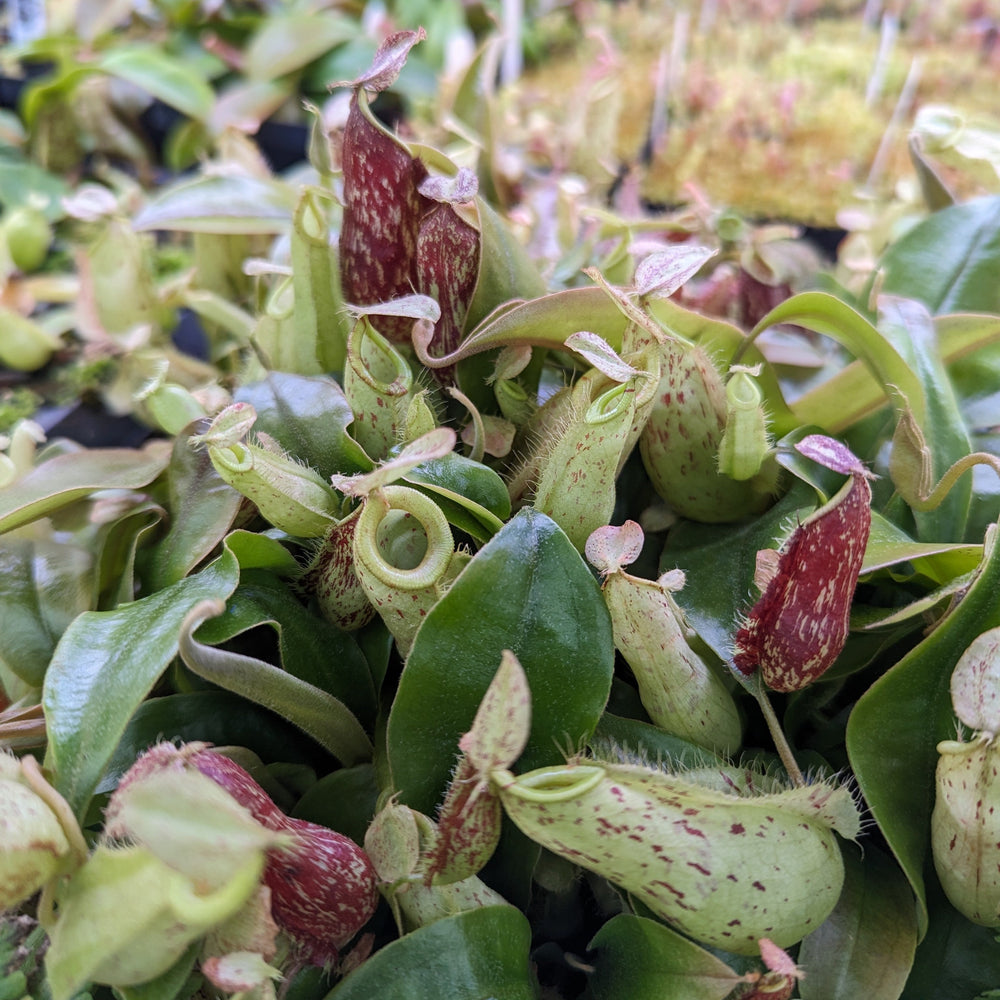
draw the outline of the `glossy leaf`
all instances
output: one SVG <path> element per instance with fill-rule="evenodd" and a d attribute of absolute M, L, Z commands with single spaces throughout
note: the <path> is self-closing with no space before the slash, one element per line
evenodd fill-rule
<path fill-rule="evenodd" d="M 96 491 L 109 489 L 136 490 L 148 485 L 166 467 L 169 457 L 169 447 L 162 442 L 155 442 L 141 451 L 122 448 L 82 450 L 66 452 L 45 460 L 25 476 L 0 492 L 0 532 L 9 531 L 42 517 L 50 515 L 61 508 Z"/>
<path fill-rule="evenodd" d="M 299 601 L 286 583 L 269 573 L 251 570 L 242 572 L 240 584 L 228 601 L 224 614 L 207 622 L 199 630 L 199 640 L 216 646 L 261 625 L 272 625 L 277 633 L 282 668 L 293 676 L 305 681 L 343 701 L 364 723 L 374 722 L 375 696 L 365 659 L 352 636 L 315 617 Z"/>
<path fill-rule="evenodd" d="M 489 467 L 455 453 L 422 463 L 404 476 L 405 481 L 430 494 L 441 506 L 450 522 L 480 541 L 485 541 L 501 528 L 503 523 L 510 515 L 510 497 L 502 479 Z"/>
<path fill-rule="evenodd" d="M 61 638 L 47 671 L 43 693 L 49 743 L 45 764 L 55 773 L 55 786 L 78 815 L 82 814 L 133 713 L 149 693 L 178 650 L 182 624 L 191 609 L 206 599 L 223 601 L 234 591 L 238 578 L 237 558 L 228 550 L 202 572 L 140 600 L 112 611 L 84 613 L 76 618 Z"/>
<path fill-rule="evenodd" d="M 357 443 L 347 435 L 346 429 L 354 417 L 343 391 L 333 379 L 323 376 L 311 377 L 280 372 L 270 372 L 264 381 L 241 387 L 235 394 L 236 401 L 251 403 L 258 414 L 255 429 L 269 434 L 289 453 L 314 469 L 325 479 L 334 473 L 352 473 L 370 471 L 372 464 Z"/>
<path fill-rule="evenodd" d="M 985 1000 L 993 1000 L 1000 981 L 1000 949 L 997 944 L 996 930 L 971 923 L 950 905 L 935 881 L 928 886 L 931 918 L 927 933 L 917 950 L 914 963 L 903 994 L 903 1000 L 964 1000 L 981 997 Z"/>
<path fill-rule="evenodd" d="M 169 470 L 169 529 L 153 550 L 150 557 L 147 586 L 153 590 L 162 589 L 182 579 L 217 546 L 230 528 L 242 502 L 242 496 L 220 478 L 206 450 L 191 448 L 184 434 L 175 439 Z"/>
<path fill-rule="evenodd" d="M 347 766 L 370 758 L 371 742 L 355 716 L 341 700 L 265 661 L 246 655 L 206 645 L 194 638 L 194 632 L 202 622 L 225 612 L 225 603 L 217 599 L 206 599 L 192 608 L 185 618 L 179 639 L 179 652 L 187 667 L 204 679 L 258 703 L 278 713 L 310 736 Z"/>
<path fill-rule="evenodd" d="M 985 197 L 946 208 L 932 214 L 895 241 L 882 258 L 882 292 L 917 299 L 925 304 L 933 314 L 956 312 L 1000 313 L 1000 286 L 995 279 L 1000 262 L 1000 197 Z"/>
<path fill-rule="evenodd" d="M 844 847 L 845 886 L 835 910 L 818 929 L 806 937 L 799 949 L 798 963 L 806 973 L 798 987 L 802 1000 L 855 1000 L 860 997 L 894 1000 L 901 994 L 912 964 L 917 942 L 916 908 L 910 887 L 896 864 L 876 847 L 866 844 L 863 855 L 852 847 Z"/>
<path fill-rule="evenodd" d="M 394 786 L 406 804 L 432 815 L 446 788 L 461 735 L 467 732 L 506 649 L 511 649 L 523 666 L 532 695 L 532 732 L 521 765 L 528 768 L 561 761 L 561 748 L 576 746 L 592 732 L 608 697 L 614 655 L 610 620 L 596 582 L 567 538 L 547 516 L 526 507 L 481 549 L 422 623 L 403 673 L 388 723 L 388 751 Z"/>
<path fill-rule="evenodd" d="M 385 946 L 352 973 L 328 995 L 328 1000 L 424 1000 L 444 996 L 451 1000 L 481 1000 L 490 996 L 507 1000 L 537 1000 L 537 990 L 529 965 L 530 925 L 521 912 L 511 906 L 489 906 L 436 921 Z"/>
<path fill-rule="evenodd" d="M 41 688 L 46 669 L 59 638 L 77 615 L 91 608 L 91 558 L 85 549 L 66 543 L 58 544 L 46 539 L 0 539 L 0 636 L 0 662 L 27 686 Z"/>
<path fill-rule="evenodd" d="M 143 546 L 153 538 L 166 513 L 163 508 L 151 501 L 136 504 L 124 516 L 103 525 L 100 533 L 96 558 L 97 571 L 95 583 L 97 591 L 97 602 L 93 610 L 110 610 L 118 605 L 133 600 L 137 594 L 135 571 L 136 557 Z"/>
<path fill-rule="evenodd" d="M 985 630 L 1000 624 L 996 595 L 1000 584 L 1000 553 L 994 527 L 986 543 L 984 559 L 970 588 L 934 630 L 873 684 L 857 702 L 847 724 L 846 747 L 861 790 L 874 817 L 919 900 L 919 925 L 921 937 L 926 932 L 928 915 L 922 874 L 929 846 L 929 823 L 934 800 L 934 776 L 937 760 L 936 743 L 954 737 L 955 723 L 949 690 L 951 674 L 962 652 Z"/>
<path fill-rule="evenodd" d="M 651 760 L 662 761 L 665 766 L 682 770 L 686 768 L 721 766 L 725 761 L 710 751 L 664 731 L 649 723 L 616 715 L 606 711 L 602 714 L 590 743 L 599 758 L 614 760 L 618 755 L 626 758 L 630 755 Z"/>
<path fill-rule="evenodd" d="M 648 918 L 621 913 L 604 924 L 587 946 L 596 953 L 592 961 L 593 971 L 588 979 L 594 1000 L 663 1000 L 667 997 L 682 997 L 686 1000 L 724 1000 L 743 979 L 736 972 L 713 954 L 659 922 Z"/>
<path fill-rule="evenodd" d="M 159 741 L 206 742 L 218 746 L 237 746 L 247 748 L 263 760 L 320 766 L 331 759 L 312 744 L 299 740 L 299 731 L 280 716 L 253 702 L 227 691 L 212 688 L 151 698 L 142 703 L 129 721 L 97 788 L 98 793 L 112 790 L 140 754 Z"/>

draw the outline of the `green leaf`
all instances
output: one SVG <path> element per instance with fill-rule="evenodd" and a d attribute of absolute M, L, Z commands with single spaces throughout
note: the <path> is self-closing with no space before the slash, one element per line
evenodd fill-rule
<path fill-rule="evenodd" d="M 984 995 L 982 1000 L 995 1000 L 996 994 L 990 991 L 1000 989 L 1000 948 L 997 941 L 997 930 L 973 924 L 951 906 L 937 882 L 933 880 L 928 886 L 931 919 L 927 933 L 917 950 L 915 962 L 903 993 L 903 1000 L 969 1000 Z"/>
<path fill-rule="evenodd" d="M 296 728 L 276 714 L 253 702 L 227 691 L 212 688 L 147 699 L 139 707 L 130 720 L 97 788 L 98 793 L 111 791 L 141 753 L 159 741 L 197 742 L 202 741 L 218 746 L 245 746 L 263 760 L 322 766 L 328 764 L 329 758 L 307 741 L 302 741 Z"/>
<path fill-rule="evenodd" d="M 191 118 L 204 121 L 208 116 L 214 103 L 214 93 L 208 83 L 196 73 L 194 67 L 169 55 L 157 46 L 133 42 L 128 45 L 115 46 L 101 55 L 97 62 L 98 67 L 108 73 L 131 83 Z"/>
<path fill-rule="evenodd" d="M 352 636 L 310 613 L 299 601 L 286 583 L 269 573 L 259 570 L 243 570 L 239 586 L 228 601 L 224 614 L 205 623 L 199 630 L 198 640 L 216 646 L 263 624 L 273 625 L 278 635 L 281 667 L 290 674 L 338 698 L 366 725 L 373 723 L 375 714 L 375 693 L 365 657 Z"/>
<path fill-rule="evenodd" d="M 675 997 L 687 1000 L 723 1000 L 738 985 L 742 978 L 723 962 L 703 948 L 655 920 L 622 913 L 604 924 L 587 946 L 597 952 L 589 982 L 594 1000 L 663 1000 Z"/>
<path fill-rule="evenodd" d="M 405 804 L 431 815 L 448 783 L 461 735 L 469 730 L 480 703 L 499 666 L 504 648 L 514 652 L 526 672 L 533 705 L 531 738 L 520 762 L 528 769 L 562 761 L 562 750 L 575 747 L 592 733 L 609 695 L 614 655 L 610 619 L 596 581 L 568 539 L 550 518 L 528 507 L 513 518 L 475 556 L 422 623 L 402 675 L 388 723 L 388 754 L 394 785 Z"/>
<path fill-rule="evenodd" d="M 244 54 L 244 70 L 249 78 L 270 80 L 300 70 L 336 46 L 355 37 L 357 30 L 356 22 L 345 17 L 337 17 L 327 10 L 321 13 L 297 12 L 276 12 L 263 20 L 262 26 L 249 42 Z"/>
<path fill-rule="evenodd" d="M 0 491 L 0 533 L 12 530 L 55 511 L 98 490 L 137 490 L 149 484 L 166 467 L 169 457 L 169 446 L 159 440 L 141 450 L 123 448 L 82 450 L 63 453 L 44 461 L 12 485 Z"/>
<path fill-rule="evenodd" d="M 153 590 L 161 589 L 181 579 L 215 549 L 229 529 L 242 503 L 242 496 L 219 476 L 206 449 L 195 449 L 189 445 L 186 434 L 175 439 L 170 464 L 168 468 L 170 527 L 149 555 L 146 585 Z"/>
<path fill-rule="evenodd" d="M 453 452 L 439 459 L 433 459 L 423 463 L 402 478 L 432 496 L 441 506 L 450 522 L 480 541 L 485 541 L 496 533 L 510 514 L 510 496 L 502 479 L 489 467 Z"/>
<path fill-rule="evenodd" d="M 859 360 L 846 366 L 834 375 L 796 400 L 792 408 L 801 423 L 821 426 L 830 433 L 839 433 L 889 402 L 884 391 L 870 369 Z M 964 358 L 977 359 L 984 347 L 996 344 L 1000 336 L 1000 317 L 985 315 L 960 313 L 954 315 L 940 316 L 935 319 L 940 355 L 950 365 Z M 981 380 L 977 383 L 981 388 L 984 384 Z"/>
<path fill-rule="evenodd" d="M 926 418 L 922 424 L 932 461 L 931 482 L 935 484 L 953 464 L 971 452 L 971 442 L 953 389 L 939 352 L 932 318 L 920 302 L 884 295 L 879 298 L 879 330 L 911 367 L 922 383 L 926 405 Z M 942 503 L 932 512 L 915 512 L 918 536 L 922 541 L 962 540 L 971 497 L 971 476 L 967 475 L 961 478 Z"/>
<path fill-rule="evenodd" d="M 380 949 L 326 996 L 328 1000 L 422 1000 L 439 997 L 449 1000 L 536 1000 L 538 994 L 528 960 L 531 932 L 527 919 L 513 906 L 490 906 L 444 918 L 410 933 Z"/>
<path fill-rule="evenodd" d="M 982 545 L 946 542 L 916 542 L 889 520 L 873 510 L 871 528 L 861 573 L 867 574 L 909 562 L 914 563 L 914 568 L 938 584 L 942 584 L 956 577 L 973 570 L 980 564 L 982 556 Z"/>
<path fill-rule="evenodd" d="M 863 857 L 853 845 L 844 845 L 845 886 L 835 909 L 823 924 L 803 940 L 798 953 L 798 963 L 806 971 L 798 989 L 803 1000 L 856 1000 L 861 997 L 895 1000 L 901 994 L 912 964 L 917 942 L 916 910 L 912 893 L 905 877 L 893 861 L 874 846 L 866 843 Z"/>
<path fill-rule="evenodd" d="M 121 604 L 131 602 L 136 596 L 135 562 L 139 551 L 147 540 L 153 538 L 166 513 L 164 509 L 151 501 L 144 501 L 137 504 L 117 519 L 102 525 L 97 537 L 96 573 L 93 582 L 98 598 L 93 610 L 110 610 Z"/>
<path fill-rule="evenodd" d="M 773 325 L 788 323 L 796 324 L 826 335 L 837 341 L 871 369 L 886 394 L 899 406 L 909 405 L 919 423 L 923 426 L 926 414 L 921 381 L 899 353 L 864 316 L 839 299 L 824 292 L 802 292 L 784 301 L 760 320 L 751 333 L 751 338 Z M 808 421 L 824 427 L 837 416 L 836 408 L 843 405 L 842 400 L 829 400 L 831 410 L 823 413 L 810 412 Z M 792 406 L 801 423 L 807 421 L 799 407 Z"/>
<path fill-rule="evenodd" d="M 41 688 L 46 670 L 58 640 L 75 616 L 91 608 L 91 559 L 86 550 L 66 542 L 59 544 L 48 540 L 4 539 L 0 541 L 0 636 L 0 662 L 25 684 L 34 688 Z"/>
<path fill-rule="evenodd" d="M 257 413 L 256 430 L 265 432 L 275 439 L 286 452 L 315 469 L 325 480 L 334 473 L 348 474 L 371 471 L 373 464 L 345 430 L 355 419 L 343 391 L 336 381 L 324 376 L 313 377 L 271 371 L 264 381 L 240 388 L 234 395 L 235 401 L 251 403 Z"/>
<path fill-rule="evenodd" d="M 193 180 L 185 180 L 163 189 L 136 214 L 133 223 L 135 230 L 162 230 L 201 233 L 258 235 L 284 233 L 290 228 L 293 206 L 292 189 L 275 180 L 266 180 L 246 175 L 220 176 L 202 175 Z"/>
<path fill-rule="evenodd" d="M 599 758 L 616 759 L 616 754 L 636 755 L 648 760 L 660 761 L 665 768 L 675 767 L 680 769 L 721 766 L 725 761 L 708 750 L 675 736 L 652 724 L 606 712 L 602 714 L 590 744 Z"/>
<path fill-rule="evenodd" d="M 239 569 L 235 556 L 228 550 L 199 574 L 180 581 L 171 587 L 113 611 L 84 613 L 74 620 L 60 640 L 46 674 L 43 697 L 49 743 L 45 763 L 55 774 L 54 784 L 77 815 L 81 816 L 131 717 L 176 654 L 183 623 L 190 610 L 206 599 L 225 600 L 236 587 Z"/>
<path fill-rule="evenodd" d="M 938 758 L 936 743 L 954 737 L 956 722 L 951 707 L 950 676 L 961 654 L 982 631 L 1000 624 L 1000 609 L 995 598 L 1000 586 L 1000 554 L 994 526 L 988 535 L 979 572 L 964 596 L 928 636 L 882 676 L 858 700 L 848 720 L 846 746 L 859 786 L 872 814 L 917 896 L 920 936 L 926 932 L 928 918 L 923 873 L 929 842 L 930 817 L 934 801 L 934 776 Z"/>
<path fill-rule="evenodd" d="M 225 611 L 225 604 L 219 599 L 207 599 L 191 609 L 181 630 L 179 652 L 187 667 L 200 677 L 269 708 L 297 726 L 347 766 L 370 758 L 372 750 L 371 742 L 358 720 L 341 700 L 263 660 L 226 650 L 213 648 L 195 639 L 193 633 L 204 620 L 218 616 Z"/>
<path fill-rule="evenodd" d="M 1000 196 L 976 199 L 935 212 L 910 230 L 890 246 L 881 260 L 882 292 L 920 300 L 934 314 L 957 312 L 1000 313 L 1000 284 L 996 279 L 1000 261 Z"/>

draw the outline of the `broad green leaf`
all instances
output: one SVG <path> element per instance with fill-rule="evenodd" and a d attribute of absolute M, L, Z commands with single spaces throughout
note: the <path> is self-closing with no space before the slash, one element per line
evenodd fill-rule
<path fill-rule="evenodd" d="M 275 13 L 263 20 L 262 26 L 251 39 L 244 54 L 244 70 L 250 79 L 269 80 L 298 71 L 336 46 L 353 38 L 357 33 L 357 25 L 354 20 L 333 15 L 330 11 L 318 13 L 292 11 Z"/>
<path fill-rule="evenodd" d="M 158 440 L 140 451 L 122 448 L 81 450 L 62 453 L 41 463 L 24 477 L 0 491 L 0 532 L 6 532 L 52 513 L 69 504 L 99 490 L 137 490 L 147 485 L 163 471 L 169 459 L 169 445 Z"/>
<path fill-rule="evenodd" d="M 372 751 L 371 742 L 358 720 L 342 701 L 323 690 L 261 659 L 207 645 L 195 638 L 193 632 L 207 619 L 216 617 L 225 611 L 225 603 L 217 599 L 207 599 L 192 608 L 183 622 L 178 646 L 181 657 L 189 669 L 203 679 L 256 702 L 276 712 L 294 724 L 347 766 L 369 759 Z"/>
<path fill-rule="evenodd" d="M 181 434 L 175 441 L 168 471 L 170 527 L 149 555 L 146 585 L 153 590 L 162 589 L 180 580 L 213 551 L 227 533 L 242 503 L 242 496 L 219 476 L 206 449 L 195 449 L 188 442 L 186 434 Z"/>
<path fill-rule="evenodd" d="M 976 199 L 940 210 L 915 226 L 890 246 L 881 259 L 881 292 L 920 300 L 934 315 L 955 312 L 1000 313 L 1000 285 L 996 278 L 1000 262 L 1000 196 Z"/>
<path fill-rule="evenodd" d="M 313 377 L 271 371 L 264 381 L 241 387 L 234 395 L 236 401 L 251 403 L 257 413 L 256 430 L 265 432 L 275 439 L 286 452 L 313 468 L 325 479 L 334 473 L 350 474 L 371 471 L 372 463 L 353 439 L 347 435 L 346 428 L 355 419 L 341 387 L 331 378 L 320 376 Z"/>
<path fill-rule="evenodd" d="M 589 986 L 595 1000 L 663 1000 L 676 997 L 686 1000 L 722 1000 L 730 994 L 743 978 L 713 954 L 656 920 L 629 914 L 621 914 L 606 922 L 588 944 L 588 949 L 596 951 Z"/>
<path fill-rule="evenodd" d="M 209 84 L 199 76 L 194 67 L 169 55 L 157 46 L 133 42 L 131 44 L 116 46 L 103 53 L 97 61 L 97 66 L 106 72 L 129 82 L 193 119 L 206 120 L 214 102 L 214 94 Z"/>
<path fill-rule="evenodd" d="M 904 1000 L 980 1000 L 996 1000 L 996 990 L 1000 988 L 1000 949 L 997 942 L 997 930 L 973 924 L 955 910 L 946 899 L 935 879 L 928 886 L 931 919 L 927 933 L 917 950 L 914 964 L 902 996 Z"/>
<path fill-rule="evenodd" d="M 84 549 L 67 542 L 59 543 L 45 539 L 0 539 L 0 646 L 0 663 L 31 688 L 41 688 L 47 667 L 58 640 L 76 615 L 90 609 L 92 596 L 90 576 L 93 570 L 91 555 Z"/>
<path fill-rule="evenodd" d="M 43 697 L 49 743 L 45 762 L 55 775 L 54 785 L 81 817 L 130 719 L 177 652 L 183 622 L 191 609 L 207 599 L 223 601 L 234 591 L 238 580 L 238 565 L 235 556 L 228 550 L 201 572 L 138 601 L 108 612 L 88 612 L 78 616 L 63 634 L 46 673 Z"/>
<path fill-rule="evenodd" d="M 327 1000 L 420 1000 L 436 997 L 451 1000 L 536 1000 L 538 993 L 528 958 L 531 935 L 530 925 L 522 913 L 511 906 L 490 906 L 442 919 L 410 933 L 380 949 L 359 968 L 352 972 L 327 996 Z"/>
<path fill-rule="evenodd" d="M 301 572 L 301 567 L 293 555 L 276 539 L 264 534 L 238 529 L 227 535 L 225 543 L 238 559 L 241 569 L 263 569 L 280 576 L 295 577 Z"/>
<path fill-rule="evenodd" d="M 954 738 L 956 722 L 951 708 L 950 675 L 961 654 L 980 633 L 1000 623 L 1000 609 L 995 598 L 1000 586 L 1000 548 L 996 544 L 996 527 L 988 535 L 980 570 L 963 597 L 929 635 L 886 672 L 859 698 L 848 721 L 846 747 L 861 791 L 883 835 L 905 873 L 919 901 L 919 926 L 921 938 L 926 931 L 928 915 L 923 876 L 929 841 L 929 822 L 934 800 L 934 775 L 938 756 L 935 748 L 939 741 Z"/>
<path fill-rule="evenodd" d="M 545 294 L 545 284 L 536 265 L 528 256 L 507 225 L 483 198 L 478 197 L 475 202 L 477 210 L 481 243 L 479 271 L 476 287 L 466 315 L 464 330 L 471 331 L 499 306 L 513 299 L 523 298 L 530 301 Z M 582 325 L 579 329 L 592 329 Z"/>
<path fill-rule="evenodd" d="M 571 335 L 584 329 L 599 334 L 615 350 L 621 350 L 626 320 L 612 299 L 600 287 L 588 286 L 565 290 L 498 307 L 479 322 L 478 326 L 466 337 L 458 351 L 456 360 L 487 350 L 512 344 L 561 348 Z"/>
<path fill-rule="evenodd" d="M 476 555 L 422 623 L 402 675 L 388 723 L 388 751 L 394 786 L 406 804 L 432 815 L 446 788 L 458 749 L 458 740 L 468 729 L 507 648 L 516 655 L 527 675 L 533 705 L 531 738 L 520 763 L 527 769 L 561 761 L 563 750 L 575 748 L 592 733 L 609 695 L 614 654 L 610 620 L 597 583 L 570 542 L 550 518 L 527 507 L 504 526 Z"/>
<path fill-rule="evenodd" d="M 489 467 L 455 453 L 451 453 L 441 458 L 425 462 L 405 475 L 404 480 L 430 494 L 442 507 L 449 521 L 480 541 L 485 541 L 499 530 L 510 515 L 510 497 L 503 480 Z"/>
<path fill-rule="evenodd" d="M 135 566 L 137 554 L 148 539 L 153 538 L 166 513 L 164 509 L 151 501 L 144 501 L 134 506 L 122 517 L 102 525 L 97 537 L 96 571 L 93 582 L 96 600 L 92 610 L 110 610 L 118 605 L 132 601 L 137 593 Z"/>
<path fill-rule="evenodd" d="M 352 636 L 310 613 L 297 598 L 287 583 L 262 570 L 242 570 L 239 586 L 229 599 L 224 614 L 203 624 L 198 633 L 198 640 L 215 646 L 261 625 L 273 625 L 278 635 L 281 667 L 290 674 L 340 699 L 366 726 L 375 720 L 375 694 L 365 658 Z"/>
<path fill-rule="evenodd" d="M 230 234 L 283 234 L 290 228 L 294 204 L 292 189 L 275 180 L 265 180 L 247 175 L 218 176 L 202 175 L 192 180 L 184 180 L 161 191 L 136 214 L 133 222 L 135 230 L 162 230 L 201 233 Z"/>
<path fill-rule="evenodd" d="M 912 964 L 917 942 L 916 908 L 909 884 L 896 864 L 876 847 L 866 844 L 863 855 L 852 845 L 844 845 L 845 883 L 839 903 L 824 923 L 803 940 L 796 960 L 806 973 L 799 985 L 799 993 L 803 1000 L 856 1000 L 861 997 L 895 1000 L 901 994 Z"/>
<path fill-rule="evenodd" d="M 128 723 L 97 788 L 98 792 L 111 791 L 142 752 L 161 740 L 184 742 L 203 741 L 218 746 L 245 746 L 263 760 L 318 765 L 329 763 L 329 758 L 307 741 L 302 741 L 298 730 L 281 717 L 259 705 L 230 692 L 212 688 L 147 699 L 141 704 Z"/>

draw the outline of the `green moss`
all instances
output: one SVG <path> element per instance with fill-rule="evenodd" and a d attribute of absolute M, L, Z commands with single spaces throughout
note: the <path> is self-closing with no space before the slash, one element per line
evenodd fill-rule
<path fill-rule="evenodd" d="M 19 420 L 30 418 L 41 404 L 42 400 L 36 393 L 25 387 L 19 387 L 0 391 L 0 434 L 7 434 Z"/>
<path fill-rule="evenodd" d="M 887 159 L 879 180 L 887 186 L 911 171 L 906 141 L 914 107 L 927 102 L 950 103 L 966 113 L 989 110 L 995 91 L 995 70 L 979 54 L 976 41 L 956 28 L 961 22 L 954 10 L 942 21 L 906 23 L 883 70 L 880 91 L 869 104 L 866 93 L 878 58 L 880 33 L 864 27 L 857 3 L 844 12 L 819 4 L 821 16 L 793 23 L 764 19 L 754 4 L 747 3 L 738 20 L 718 20 L 711 32 L 698 35 L 696 15 L 691 17 L 681 85 L 669 97 L 669 131 L 643 172 L 642 193 L 651 203 L 672 204 L 689 200 L 688 185 L 701 190 L 712 203 L 727 205 L 748 216 L 785 218 L 822 225 L 834 225 L 837 208 L 853 200 L 859 186 L 865 184 L 914 59 L 919 57 L 922 67 L 915 105 L 901 127 L 887 137 Z M 647 142 L 659 58 L 671 51 L 673 20 L 632 3 L 612 11 L 603 9 L 604 29 L 620 53 L 614 81 L 625 92 L 617 128 L 616 154 L 622 163 L 637 163 Z M 593 48 L 582 43 L 572 58 L 554 58 L 529 75 L 524 93 L 534 110 L 549 108 L 557 122 L 560 108 L 585 91 L 588 74 L 593 74 Z M 598 184 L 606 183 L 607 171 L 588 178 Z"/>

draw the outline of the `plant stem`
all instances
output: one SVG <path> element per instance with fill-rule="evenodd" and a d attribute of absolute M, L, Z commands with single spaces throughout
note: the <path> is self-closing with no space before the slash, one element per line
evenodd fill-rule
<path fill-rule="evenodd" d="M 779 721 L 768 698 L 766 690 L 761 686 L 754 694 L 760 706 L 779 755 L 788 775 L 796 786 L 800 787 L 806 784 L 803 774 L 795 760 Z"/>

